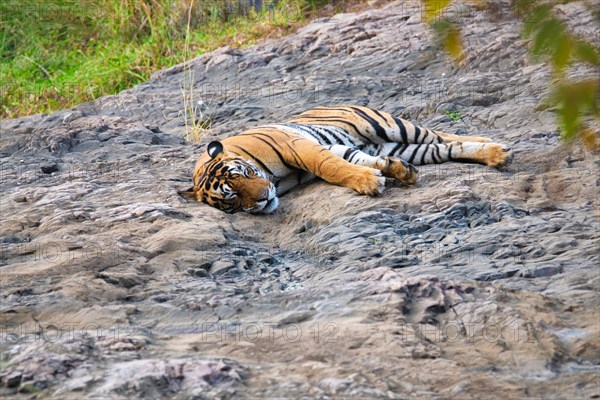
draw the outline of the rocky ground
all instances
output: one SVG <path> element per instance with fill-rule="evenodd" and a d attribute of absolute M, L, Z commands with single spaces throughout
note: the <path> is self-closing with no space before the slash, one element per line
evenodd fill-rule
<path fill-rule="evenodd" d="M 599 158 L 576 146 L 560 144 L 553 111 L 535 109 L 548 90 L 549 67 L 529 62 L 518 24 L 503 3 L 492 12 L 461 9 L 468 57 L 461 69 L 454 66 L 432 44 L 432 38 L 415 8 L 397 2 L 380 9 L 315 21 L 292 36 L 241 50 L 222 49 L 160 72 L 144 85 L 64 111 L 5 121 L 1 125 L 2 198 L 1 315 L 1 395 L 11 398 L 109 399 L 196 398 L 592 398 L 600 396 L 599 243 Z M 175 193 L 189 186 L 195 160 L 208 142 L 259 124 L 282 121 L 316 104 L 352 103 L 376 107 L 435 129 L 486 136 L 512 146 L 515 162 L 501 170 L 452 163 L 420 168 L 420 181 L 412 188 L 390 186 L 382 197 L 370 198 L 320 182 L 296 190 L 282 198 L 280 209 L 273 216 L 228 215 L 204 205 L 186 202 Z M 198 145 L 185 140 L 182 92 L 192 81 L 197 114 L 210 117 L 213 127 Z M 582 2 L 559 6 L 562 14 L 577 31 L 598 42 L 600 30 Z M 588 76 L 598 72 L 575 68 L 573 75 Z M 445 112 L 458 110 L 461 120 L 453 121 Z"/>

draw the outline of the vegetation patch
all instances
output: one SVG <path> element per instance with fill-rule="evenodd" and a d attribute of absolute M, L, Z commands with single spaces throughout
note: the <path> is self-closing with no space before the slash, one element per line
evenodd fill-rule
<path fill-rule="evenodd" d="M 316 17 L 332 15 L 337 12 L 355 10 L 366 2 L 361 0 L 348 2 L 331 3 L 323 0 L 41 0 L 5 0 L 0 3 L 0 118 L 11 118 L 38 113 L 46 113 L 65 108 L 106 95 L 114 94 L 147 80 L 152 72 L 183 62 L 222 46 L 241 47 L 251 45 L 263 39 L 287 35 Z"/>

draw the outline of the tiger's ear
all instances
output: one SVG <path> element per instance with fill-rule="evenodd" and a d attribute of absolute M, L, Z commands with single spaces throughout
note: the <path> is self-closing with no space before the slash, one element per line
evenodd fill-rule
<path fill-rule="evenodd" d="M 210 157 L 213 159 L 223 152 L 223 148 L 222 144 L 218 141 L 213 141 L 208 144 L 207 151 Z"/>

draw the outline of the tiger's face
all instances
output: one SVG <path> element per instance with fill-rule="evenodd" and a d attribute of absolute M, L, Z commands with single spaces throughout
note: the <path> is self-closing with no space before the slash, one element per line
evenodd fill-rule
<path fill-rule="evenodd" d="M 277 197 L 275 185 L 268 179 L 265 173 L 244 159 L 224 151 L 221 143 L 216 141 L 208 145 L 207 152 L 211 158 L 204 166 L 199 175 L 194 177 L 194 186 L 187 191 L 179 193 L 194 197 L 197 201 L 202 202 L 228 213 L 243 211 L 255 214 L 268 214 L 274 212 L 278 206 L 279 201 Z"/>

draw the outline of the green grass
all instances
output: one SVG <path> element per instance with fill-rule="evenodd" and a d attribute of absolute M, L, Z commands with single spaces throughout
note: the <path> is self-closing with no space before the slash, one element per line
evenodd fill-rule
<path fill-rule="evenodd" d="M 445 114 L 452 120 L 450 121 L 456 122 L 462 119 L 461 114 L 460 116 L 460 111 L 456 110 L 455 111 L 445 110 Z"/>
<path fill-rule="evenodd" d="M 265 38 L 283 36 L 303 25 L 327 0 L 280 0 L 272 7 L 259 12 L 253 9 L 242 10 L 236 0 L 30 0 L 2 0 L 0 6 L 0 118 L 11 118 L 65 108 L 109 94 L 114 94 L 147 80 L 152 72 L 180 63 L 224 45 L 239 47 L 250 45 Z"/>

